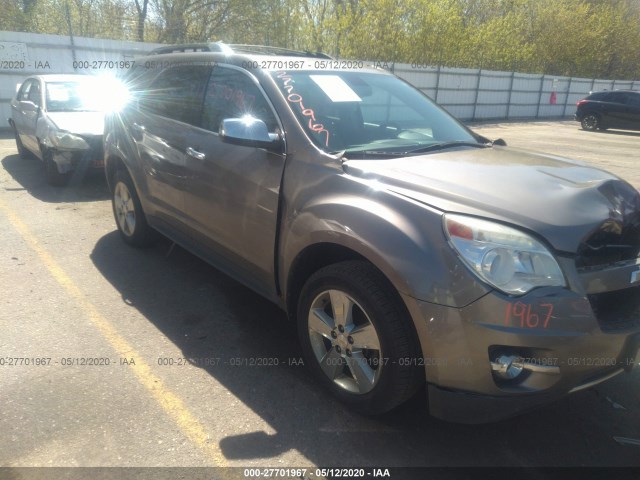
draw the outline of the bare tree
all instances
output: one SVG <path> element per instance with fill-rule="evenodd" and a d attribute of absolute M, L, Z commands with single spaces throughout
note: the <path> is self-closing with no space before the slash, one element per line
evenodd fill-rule
<path fill-rule="evenodd" d="M 229 12 L 231 0 L 152 0 L 152 5 L 159 21 L 159 32 L 157 40 L 170 43 L 183 43 L 187 41 L 198 41 L 209 40 L 223 24 Z"/>
<path fill-rule="evenodd" d="M 144 42 L 144 25 L 146 20 L 148 9 L 149 0 L 142 0 L 142 7 L 139 0 L 135 0 L 135 5 L 137 13 L 137 37 L 140 42 Z"/>

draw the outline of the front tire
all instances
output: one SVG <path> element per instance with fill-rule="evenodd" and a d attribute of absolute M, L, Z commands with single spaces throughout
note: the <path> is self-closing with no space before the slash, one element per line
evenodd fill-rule
<path fill-rule="evenodd" d="M 15 141 L 18 154 L 21 159 L 26 159 L 28 156 L 28 152 L 26 148 L 24 146 L 21 140 L 16 128 L 14 124 L 12 123 L 11 125 L 14 133 Z"/>
<path fill-rule="evenodd" d="M 47 149 L 42 151 L 42 156 L 44 164 L 47 183 L 50 185 L 58 187 L 66 185 L 69 178 L 69 173 L 60 173 L 58 169 L 57 165 L 53 159 L 53 155 L 51 151 Z"/>
<path fill-rule="evenodd" d="M 589 113 L 582 118 L 581 124 L 582 128 L 587 131 L 594 131 L 602 128 L 600 119 L 598 115 L 594 113 Z"/>
<path fill-rule="evenodd" d="M 153 242 L 153 231 L 148 225 L 136 190 L 132 180 L 128 173 L 122 170 L 118 170 L 114 177 L 114 185 L 112 199 L 112 205 L 117 227 L 122 239 L 128 244 L 137 247 L 142 247 L 147 246 Z"/>
<path fill-rule="evenodd" d="M 338 398 L 361 413 L 376 414 L 387 412 L 410 398 L 424 382 L 424 370 L 420 365 L 420 349 L 415 330 L 400 300 L 392 292 L 392 286 L 380 272 L 365 261 L 347 261 L 325 267 L 310 277 L 303 288 L 297 312 L 298 332 L 305 360 L 320 382 Z"/>

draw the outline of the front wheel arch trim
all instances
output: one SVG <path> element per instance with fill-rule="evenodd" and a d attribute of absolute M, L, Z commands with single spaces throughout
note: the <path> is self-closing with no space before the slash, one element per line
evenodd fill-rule
<path fill-rule="evenodd" d="M 292 263 L 287 277 L 285 306 L 289 319 L 294 322 L 303 286 L 315 272 L 327 266 L 349 260 L 360 260 L 365 261 L 379 271 L 388 284 L 389 289 L 403 310 L 403 314 L 409 319 L 413 326 L 422 355 L 428 352 L 428 345 L 426 341 L 426 325 L 418 318 L 414 318 L 411 314 L 412 309 L 406 304 L 404 297 L 390 278 L 386 270 L 370 260 L 366 254 L 344 245 L 330 242 L 320 242 L 308 246 L 298 253 Z"/>

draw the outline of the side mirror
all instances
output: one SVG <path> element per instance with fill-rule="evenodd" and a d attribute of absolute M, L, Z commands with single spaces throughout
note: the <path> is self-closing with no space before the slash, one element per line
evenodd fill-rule
<path fill-rule="evenodd" d="M 242 118 L 234 118 L 224 119 L 221 123 L 219 131 L 220 138 L 224 142 L 239 145 L 266 148 L 272 150 L 279 150 L 281 147 L 281 141 L 278 135 L 274 133 L 269 133 L 266 124 L 261 120 L 254 117 L 247 116 Z"/>
<path fill-rule="evenodd" d="M 501 138 L 498 138 L 492 142 L 493 145 L 500 146 L 507 146 L 507 145 L 506 141 Z"/>
<path fill-rule="evenodd" d="M 30 101 L 22 101 L 21 104 L 21 108 L 25 111 L 32 112 L 36 112 L 41 108 L 34 103 Z"/>
<path fill-rule="evenodd" d="M 478 142 L 486 144 L 491 144 L 492 142 L 491 140 L 475 132 L 471 132 L 478 141 Z"/>

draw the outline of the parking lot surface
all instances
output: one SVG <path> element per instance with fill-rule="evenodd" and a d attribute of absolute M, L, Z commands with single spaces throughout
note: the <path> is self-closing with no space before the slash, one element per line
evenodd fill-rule
<path fill-rule="evenodd" d="M 477 132 L 493 140 L 503 138 L 509 146 L 532 150 L 585 162 L 616 174 L 628 181 L 640 190 L 640 132 L 617 130 L 610 130 L 594 132 L 588 132 L 581 129 L 577 121 L 543 121 L 532 123 L 528 122 L 508 123 L 480 123 L 469 125 Z"/>
<path fill-rule="evenodd" d="M 344 407 L 316 385 L 302 363 L 295 330 L 275 306 L 165 239 L 147 250 L 135 250 L 123 244 L 115 230 L 107 186 L 99 175 L 60 189 L 46 185 L 39 160 L 18 158 L 12 137 L 5 134 L 0 141 L 0 291 L 0 405 L 0 467 L 50 466 L 356 466 L 640 466 L 640 446 L 619 438 L 640 440 L 640 370 L 570 396 L 557 403 L 516 418 L 489 425 L 469 426 L 444 423 L 428 416 L 424 391 L 398 410 L 376 418 L 364 417 Z M 580 130 L 577 123 L 567 121 L 476 125 L 475 130 L 490 138 L 504 138 L 509 145 L 577 159 L 613 171 L 640 189 L 640 133 L 614 131 L 591 133 Z"/>

